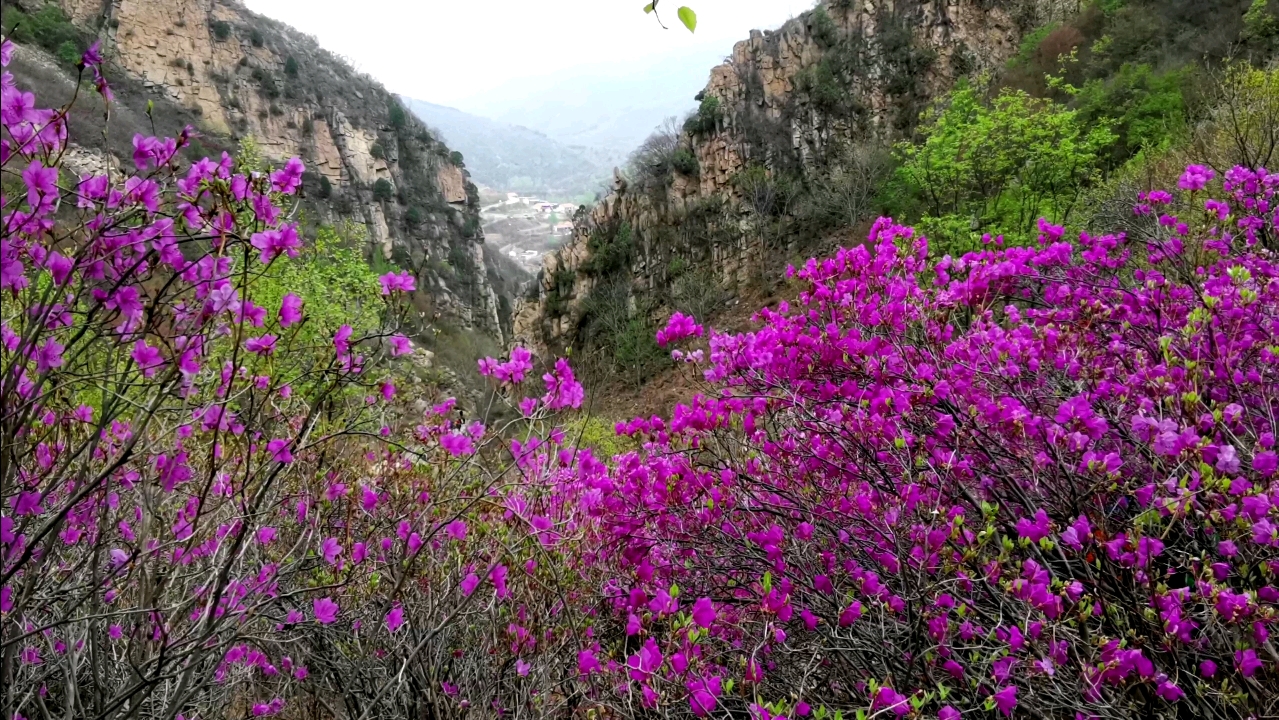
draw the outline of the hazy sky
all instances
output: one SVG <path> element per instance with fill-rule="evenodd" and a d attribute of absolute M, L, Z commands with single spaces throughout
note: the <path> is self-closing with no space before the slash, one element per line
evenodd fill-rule
<path fill-rule="evenodd" d="M 642 12 L 642 0 L 244 0 L 251 9 L 284 22 L 316 37 L 322 46 L 351 60 L 356 66 L 384 83 L 391 91 L 434 102 L 467 108 L 476 98 L 516 78 L 589 74 L 608 68 L 610 72 L 627 73 L 627 63 L 643 68 L 663 57 L 704 56 L 715 49 L 727 56 L 734 42 L 746 38 L 752 28 L 773 28 L 812 6 L 814 0 L 661 0 L 658 7 L 667 31 Z M 690 35 L 677 21 L 674 10 L 685 3 L 698 12 L 698 31 Z"/>

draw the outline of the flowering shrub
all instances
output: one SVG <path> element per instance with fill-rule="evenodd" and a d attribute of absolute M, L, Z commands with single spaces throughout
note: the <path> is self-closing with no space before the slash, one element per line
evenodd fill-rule
<path fill-rule="evenodd" d="M 554 668 L 508 663 L 491 649 L 511 642 L 555 650 L 555 634 L 494 638 L 490 630 L 520 620 L 543 631 L 535 620 L 556 601 L 541 592 L 558 574 L 540 542 L 555 531 L 538 512 L 541 495 L 526 491 L 518 508 L 501 503 L 497 490 L 562 462 L 525 435 L 525 455 L 477 468 L 475 454 L 494 433 L 455 421 L 450 400 L 413 419 L 398 403 L 393 357 L 413 353 L 410 339 L 396 332 L 416 280 L 408 273 L 387 273 L 371 289 L 386 298 L 374 322 L 362 307 L 358 329 L 311 318 L 307 298 L 279 289 L 296 274 L 275 271 L 305 249 L 298 228 L 286 220 L 304 168 L 296 158 L 269 174 L 239 165 L 228 156 L 180 168 L 177 158 L 194 133 L 171 139 L 136 137 L 130 173 L 61 182 L 58 163 L 67 145 L 66 109 L 42 109 L 4 73 L 1 153 L 6 191 L 21 182 L 19 195 L 4 197 L 0 249 L 0 363 L 3 580 L 4 718 L 269 716 L 300 708 L 344 708 L 354 717 L 393 708 L 413 717 L 486 686 L 508 666 L 524 699 Z M 547 400 L 527 405 L 530 424 L 557 408 L 580 405 L 582 390 L 565 364 L 547 376 Z M 110 102 L 95 45 L 79 63 Z M 16 48 L 5 40 L 1 58 L 6 66 Z"/>
<path fill-rule="evenodd" d="M 927 264 L 926 240 L 884 218 L 872 228 L 869 247 L 849 248 L 793 272 L 806 286 L 797 306 L 759 312 L 760 329 L 740 335 L 712 334 L 703 373 L 709 389 L 669 417 L 623 423 L 617 429 L 644 442 L 644 451 L 619 457 L 592 523 L 616 629 L 610 684 L 648 708 L 682 697 L 692 715 L 750 712 L 760 718 L 856 711 L 858 717 L 1267 717 L 1279 712 L 1279 661 L 1271 635 L 1279 621 L 1279 515 L 1274 404 L 1279 388 L 1279 268 L 1270 252 L 1279 237 L 1278 174 L 1235 168 L 1213 189 L 1211 170 L 1192 166 L 1181 181 L 1182 194 L 1147 193 L 1136 211 L 1150 223 L 1144 239 L 1108 235 L 1065 242 L 1063 229 L 1041 221 L 1036 247 L 988 250 Z M 701 331 L 677 316 L 662 335 L 683 338 Z"/>
<path fill-rule="evenodd" d="M 602 462 L 556 424 L 583 404 L 583 388 L 562 358 L 538 379 L 527 350 L 478 363 L 519 419 L 496 429 L 460 419 L 451 400 L 411 413 L 399 400 L 395 358 L 414 352 L 398 327 L 416 278 L 388 272 L 369 293 L 384 300 L 375 329 L 313 329 L 306 297 L 279 293 L 272 271 L 305 248 L 287 212 L 303 166 L 256 173 L 226 156 L 181 168 L 174 158 L 189 139 L 135 138 L 134 173 L 59 184 L 66 110 L 42 110 L 5 75 L 0 159 L 6 184 L 0 252 L 0 432 L 4 718 L 435 717 L 460 714 L 789 717 L 1272 717 L 1279 713 L 1279 660 L 1271 634 L 1279 620 L 1279 509 L 1274 420 L 1279 349 L 1278 176 L 1262 170 L 1189 168 L 1177 191 L 1144 193 L 1136 207 L 1140 234 L 1063 239 L 1065 230 L 1042 221 L 1036 247 L 989 249 L 929 264 L 926 240 L 884 218 L 873 226 L 869 242 L 793 272 L 805 288 L 797 306 L 761 311 L 755 332 L 718 335 L 680 314 L 659 335 L 666 346 L 709 335 L 706 348 L 672 351 L 703 376 L 705 390 L 666 418 L 635 419 L 616 428 L 638 448 Z M 94 47 L 80 63 L 108 96 Z"/>

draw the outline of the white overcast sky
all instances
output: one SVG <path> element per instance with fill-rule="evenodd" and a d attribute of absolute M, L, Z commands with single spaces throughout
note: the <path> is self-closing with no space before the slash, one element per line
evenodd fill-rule
<path fill-rule="evenodd" d="M 647 66 L 664 57 L 678 57 L 720 49 L 725 55 L 754 28 L 771 29 L 814 5 L 812 0 L 661 0 L 658 7 L 667 31 L 642 12 L 642 0 L 244 0 L 250 9 L 284 22 L 316 37 L 322 46 L 351 60 L 358 68 L 383 82 L 391 91 L 438 103 L 466 108 L 472 100 L 516 78 L 589 74 L 607 67 L 609 72 L 627 73 L 626 65 Z M 676 8 L 686 3 L 698 13 L 698 30 L 691 35 L 676 21 Z"/>

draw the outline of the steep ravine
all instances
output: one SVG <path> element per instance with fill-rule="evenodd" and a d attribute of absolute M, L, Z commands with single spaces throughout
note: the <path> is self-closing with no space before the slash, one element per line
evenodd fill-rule
<path fill-rule="evenodd" d="M 592 244 L 625 228 L 629 234 L 627 275 L 634 295 L 669 286 L 673 267 L 700 268 L 727 293 L 734 293 L 763 266 L 779 261 L 750 226 L 745 199 L 733 179 L 750 166 L 798 177 L 814 177 L 831 165 L 840 149 L 871 138 L 884 144 L 907 133 L 928 103 L 953 87 L 959 77 L 974 77 L 1003 65 L 1017 50 L 1024 33 L 1079 10 L 1075 0 L 898 0 L 878 3 L 832 0 L 772 31 L 753 31 L 748 39 L 737 43 L 729 60 L 711 70 L 708 84 L 699 96 L 701 107 L 677 141 L 690 160 L 675 168 L 661 188 L 638 188 L 619 180 L 611 194 L 576 219 L 573 235 L 556 254 L 546 256 L 535 295 L 517 306 L 513 341 L 535 348 L 541 355 L 576 342 L 590 292 L 602 281 Z"/>
<path fill-rule="evenodd" d="M 138 89 L 123 96 L 118 113 L 142 116 L 141 106 L 151 99 L 159 116 L 168 111 L 169 126 L 190 118 L 204 135 L 203 148 L 233 147 L 241 138 L 252 138 L 264 156 L 277 161 L 297 154 L 309 168 L 304 187 L 311 223 L 354 221 L 364 228 L 371 263 L 391 262 L 416 273 L 419 289 L 414 298 L 421 319 L 445 322 L 461 331 L 481 333 L 499 344 L 507 338 L 515 283 L 500 279 L 497 259 L 487 257 L 478 217 L 478 194 L 465 169 L 451 160 L 452 151 L 436 138 L 381 85 L 292 28 L 253 13 L 234 0 L 58 0 L 62 10 L 86 36 L 101 39 L 106 59 L 120 81 Z M 99 162 L 122 156 L 118 141 L 82 151 Z M 39 0 L 7 2 L 31 13 L 43 7 Z M 49 80 L 48 61 L 42 72 L 30 71 Z M 181 127 L 158 127 L 157 132 L 172 133 Z"/>

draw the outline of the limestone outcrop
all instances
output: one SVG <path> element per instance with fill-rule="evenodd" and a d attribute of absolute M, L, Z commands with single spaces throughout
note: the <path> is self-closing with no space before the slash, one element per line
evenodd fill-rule
<path fill-rule="evenodd" d="M 452 153 L 376 81 L 355 71 L 343 60 L 319 47 L 315 40 L 284 25 L 252 13 L 236 0 L 56 0 L 71 21 L 103 40 L 103 52 L 111 66 L 136 78 L 152 95 L 193 111 L 204 134 L 233 141 L 251 137 L 265 158 L 276 162 L 296 155 L 304 159 L 309 171 L 303 185 L 311 210 L 320 221 L 354 220 L 365 227 L 370 257 L 379 256 L 417 273 L 419 291 L 415 301 L 427 319 L 446 319 L 462 328 L 486 332 L 501 343 L 509 331 L 509 318 L 499 318 L 499 300 L 486 272 L 484 238 L 478 222 L 477 196 L 464 168 L 451 162 Z M 41 0 L 26 0 L 23 5 L 39 5 Z"/>

